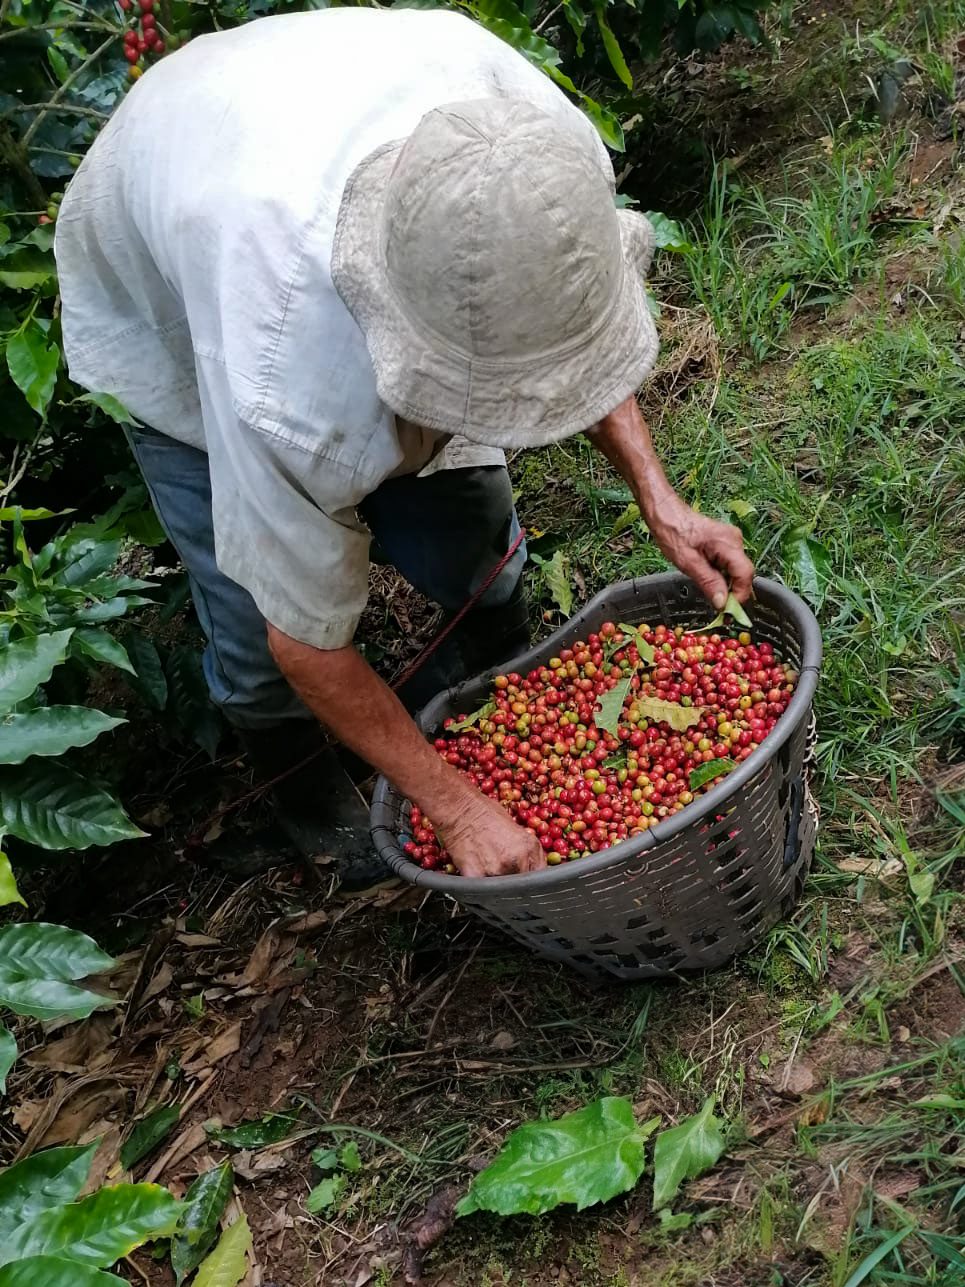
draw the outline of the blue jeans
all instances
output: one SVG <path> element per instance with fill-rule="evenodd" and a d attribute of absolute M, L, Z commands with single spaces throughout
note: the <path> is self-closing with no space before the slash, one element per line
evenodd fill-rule
<path fill-rule="evenodd" d="M 249 593 L 218 570 L 215 554 L 208 458 L 205 453 L 152 430 L 141 428 L 127 430 L 132 451 L 146 482 L 158 518 L 187 571 L 197 615 L 207 641 L 203 665 L 211 699 L 236 727 L 258 729 L 295 719 L 312 718 L 279 671 L 268 649 L 265 622 Z M 385 481 L 359 508 L 379 551 L 414 586 L 450 614 L 459 610 L 520 533 L 508 473 L 502 466 L 440 471 L 427 477 L 408 476 Z M 523 544 L 478 603 L 481 609 L 497 608 L 513 597 L 527 555 Z"/>

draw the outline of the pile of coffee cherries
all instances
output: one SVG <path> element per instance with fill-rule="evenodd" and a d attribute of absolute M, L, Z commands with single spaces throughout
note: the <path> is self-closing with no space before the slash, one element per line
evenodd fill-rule
<path fill-rule="evenodd" d="M 490 701 L 474 715 L 445 720 L 445 733 L 433 742 L 440 755 L 538 837 L 550 865 L 581 858 L 641 833 L 689 805 L 761 744 L 788 706 L 798 675 L 778 660 L 769 642 L 754 643 L 749 632 L 730 635 L 643 624 L 633 627 L 607 623 L 527 674 L 497 675 Z M 413 804 L 404 852 L 424 869 L 455 871 L 429 819 Z M 620 693 L 606 701 L 606 694 L 620 686 L 626 695 L 619 709 Z"/>

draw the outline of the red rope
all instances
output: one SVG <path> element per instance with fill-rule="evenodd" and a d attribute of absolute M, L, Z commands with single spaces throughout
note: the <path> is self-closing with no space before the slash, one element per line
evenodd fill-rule
<path fill-rule="evenodd" d="M 525 528 L 521 530 L 505 553 L 492 568 L 463 606 L 389 686 L 395 692 L 419 671 L 434 654 L 469 612 L 482 598 L 511 560 L 525 539 Z M 262 783 L 215 811 L 196 832 L 189 836 L 186 842 L 188 847 L 198 847 L 204 844 L 204 837 L 212 826 L 230 812 L 250 801 L 259 798 L 279 783 L 289 778 L 317 759 L 327 748 L 327 744 L 276 776 Z"/>

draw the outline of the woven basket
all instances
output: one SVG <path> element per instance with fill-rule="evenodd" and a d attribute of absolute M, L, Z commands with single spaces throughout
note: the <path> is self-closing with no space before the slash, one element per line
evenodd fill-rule
<path fill-rule="evenodd" d="M 371 814 L 373 840 L 382 858 L 399 876 L 417 885 L 442 892 L 542 956 L 562 961 L 589 977 L 634 980 L 717 969 L 754 944 L 775 923 L 786 916 L 799 897 L 813 853 L 818 818 L 809 785 L 813 698 L 822 654 L 818 623 L 805 603 L 781 584 L 758 578 L 750 611 L 755 639 L 771 641 L 778 656 L 801 672 L 788 709 L 762 745 L 716 786 L 685 809 L 639 835 L 596 854 L 534 873 L 490 878 L 467 878 L 422 870 L 403 853 L 409 806 L 383 777 L 377 784 Z M 617 583 L 596 596 L 576 616 L 529 652 L 434 698 L 418 717 L 423 731 L 436 730 L 448 715 L 477 708 L 489 696 L 493 674 L 510 669 L 526 673 L 607 620 L 662 623 L 696 629 L 708 618 L 707 604 L 688 580 L 674 573 Z"/>

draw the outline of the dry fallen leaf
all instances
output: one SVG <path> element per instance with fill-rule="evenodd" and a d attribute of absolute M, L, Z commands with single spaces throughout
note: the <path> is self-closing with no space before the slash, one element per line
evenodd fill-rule
<path fill-rule="evenodd" d="M 95 1013 L 85 1020 L 76 1024 L 67 1035 L 49 1043 L 25 1058 L 25 1062 L 32 1067 L 41 1067 L 52 1071 L 68 1073 L 80 1073 L 96 1071 L 111 1061 L 115 1052 L 108 1050 L 112 1043 L 116 1018 L 115 1014 Z"/>
<path fill-rule="evenodd" d="M 806 1063 L 800 1061 L 793 1064 L 781 1081 L 782 1088 L 793 1094 L 804 1095 L 813 1089 L 817 1082 L 817 1077 L 813 1069 Z"/>
<path fill-rule="evenodd" d="M 838 861 L 836 865 L 838 870 L 846 874 L 851 874 L 868 877 L 879 881 L 886 882 L 901 876 L 905 872 L 904 864 L 897 858 L 878 859 L 867 857 L 855 856 Z"/>
<path fill-rule="evenodd" d="M 234 1054 L 239 1050 L 241 1042 L 242 1021 L 238 1021 L 227 1028 L 211 1041 L 204 1044 L 196 1058 L 183 1064 L 183 1071 L 188 1074 L 197 1075 L 206 1069 L 214 1066 L 227 1057 Z"/>
<path fill-rule="evenodd" d="M 507 1051 L 513 1048 L 516 1044 L 516 1040 L 510 1032 L 506 1031 L 500 1031 L 495 1034 L 490 1043 L 490 1048 L 499 1051 Z"/>

